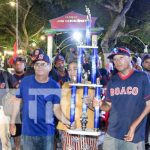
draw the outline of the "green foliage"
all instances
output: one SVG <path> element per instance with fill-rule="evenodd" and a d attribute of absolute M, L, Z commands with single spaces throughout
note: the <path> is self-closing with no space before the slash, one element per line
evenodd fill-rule
<path fill-rule="evenodd" d="M 40 31 L 36 36 L 32 37 L 43 25 L 46 28 L 50 28 L 48 20 L 58 17 L 67 13 L 71 11 L 75 11 L 79 13 L 86 14 L 85 9 L 86 4 L 90 9 L 92 16 L 98 17 L 96 23 L 96 27 L 104 27 L 105 30 L 103 34 L 107 31 L 108 27 L 111 25 L 118 13 L 116 10 L 110 9 L 104 6 L 107 5 L 114 7 L 119 10 L 119 5 L 122 1 L 123 5 L 126 1 L 126 0 L 76 0 L 17 0 L 19 1 L 19 19 L 18 17 L 19 25 L 19 35 L 23 42 L 26 38 L 23 32 L 22 25 L 24 17 L 27 12 L 27 1 L 28 1 L 31 6 L 30 11 L 25 22 L 25 24 L 30 41 L 34 40 L 38 42 L 41 47 L 45 46 L 46 44 L 39 41 L 39 38 L 42 33 Z M 143 0 L 135 0 L 135 1 L 126 17 L 126 27 L 122 30 L 125 34 L 131 31 L 131 30 L 140 29 L 132 34 L 140 38 L 144 43 L 148 43 L 150 38 L 150 28 L 149 24 L 150 12 L 149 13 L 150 4 Z M 15 8 L 11 8 L 8 4 L 9 0 L 0 0 L 0 34 L 1 32 L 0 39 L 0 45 L 6 46 L 8 47 L 12 47 L 15 40 L 15 31 L 13 27 L 17 26 L 16 25 L 16 12 Z M 120 41 L 123 40 L 123 42 L 129 42 L 128 39 L 124 39 L 120 38 Z M 58 40 L 57 43 L 58 45 L 65 37 Z M 103 36 L 101 36 L 99 41 L 101 41 Z M 71 42 L 73 41 L 68 41 Z"/>

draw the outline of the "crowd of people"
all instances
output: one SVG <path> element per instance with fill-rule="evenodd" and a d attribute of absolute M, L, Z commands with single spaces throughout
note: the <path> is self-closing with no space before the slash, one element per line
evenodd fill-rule
<path fill-rule="evenodd" d="M 1 98 L 0 103 L 0 126 L 1 130 L 0 135 L 2 150 L 11 150 L 12 146 L 10 139 L 10 135 L 14 141 L 15 150 L 20 150 L 21 138 L 23 142 L 22 144 L 24 150 L 50 150 L 57 149 L 57 139 L 60 138 L 61 140 L 63 150 L 98 150 L 98 137 L 88 136 L 73 135 L 66 132 L 69 129 L 81 128 L 80 118 L 82 114 L 83 94 L 83 88 L 78 88 L 76 94 L 75 122 L 71 123 L 70 120 L 70 104 L 71 90 L 69 84 L 71 82 L 76 82 L 77 76 L 77 52 L 72 48 L 65 58 L 59 53 L 51 60 L 42 49 L 35 49 L 32 55 L 31 64 L 27 68 L 26 59 L 21 56 L 15 57 L 13 60 L 14 73 L 12 74 L 1 69 L 0 74 L 0 86 L 1 90 L 0 94 Z M 100 107 L 101 110 L 106 112 L 104 116 L 106 118 L 101 118 L 100 124 L 104 126 L 99 128 L 106 133 L 103 145 L 103 150 L 145 150 L 145 147 L 149 147 L 149 142 L 150 110 L 150 54 L 144 54 L 141 59 L 137 56 L 132 57 L 129 49 L 125 47 L 115 47 L 108 57 L 112 65 L 111 70 L 104 68 L 96 68 L 96 78 L 100 80 L 100 84 L 107 89 L 103 94 L 104 100 L 97 100 L 94 96 L 94 90 L 89 88 L 88 95 L 84 100 L 87 106 L 88 121 L 87 128 L 93 129 L 94 111 L 94 107 Z M 11 88 L 14 88 L 16 92 L 9 97 L 13 103 L 11 107 L 13 108 L 9 116 L 7 115 L 7 111 L 4 107 L 3 97 L 9 92 Z M 83 68 L 84 72 L 83 79 L 86 74 L 88 75 L 85 79 L 89 84 L 90 82 L 91 63 L 87 57 L 84 57 L 83 62 Z"/>

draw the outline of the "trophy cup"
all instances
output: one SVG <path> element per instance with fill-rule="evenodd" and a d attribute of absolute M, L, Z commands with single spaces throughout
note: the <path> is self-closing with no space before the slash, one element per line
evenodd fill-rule
<path fill-rule="evenodd" d="M 71 98 L 70 117 L 70 121 L 71 123 L 75 121 L 75 115 L 76 97 L 76 88 L 78 87 L 82 87 L 83 89 L 83 96 L 82 101 L 83 99 L 82 108 L 82 113 L 80 119 L 81 125 L 81 129 L 70 130 L 66 131 L 70 134 L 87 135 L 93 136 L 97 136 L 101 134 L 100 130 L 99 132 L 100 118 L 100 109 L 99 107 L 95 107 L 94 110 L 94 121 L 93 119 L 94 125 L 94 129 L 87 129 L 86 126 L 88 122 L 87 107 L 88 106 L 84 103 L 84 99 L 87 95 L 88 97 L 88 89 L 89 87 L 94 89 L 95 91 L 95 97 L 98 99 L 100 99 L 102 85 L 100 85 L 98 80 L 96 78 L 96 69 L 97 65 L 96 64 L 98 53 L 98 48 L 96 45 L 92 45 L 91 47 L 91 34 L 90 30 L 91 26 L 91 16 L 89 8 L 86 7 L 87 16 L 86 27 L 86 45 L 81 45 L 77 47 L 78 49 L 77 68 L 77 83 L 74 83 L 76 82 L 70 84 L 71 88 Z M 91 60 L 92 63 L 90 75 L 91 75 L 91 83 L 88 83 L 87 80 L 89 72 L 89 71 L 84 74 L 84 81 L 82 78 L 82 74 L 83 68 L 82 70 L 83 53 L 88 50 L 86 49 L 92 49 Z"/>

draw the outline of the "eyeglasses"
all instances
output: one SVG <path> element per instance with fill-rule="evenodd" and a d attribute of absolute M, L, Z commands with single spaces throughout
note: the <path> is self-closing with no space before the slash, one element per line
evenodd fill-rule
<path fill-rule="evenodd" d="M 50 64 L 46 63 L 35 63 L 34 66 L 37 67 L 46 67 Z"/>

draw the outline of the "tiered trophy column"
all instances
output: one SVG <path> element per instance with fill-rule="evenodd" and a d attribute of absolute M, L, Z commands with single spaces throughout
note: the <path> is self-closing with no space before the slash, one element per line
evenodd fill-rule
<path fill-rule="evenodd" d="M 91 16 L 89 8 L 86 7 L 87 16 L 86 27 L 86 45 L 82 45 L 78 46 L 78 51 L 77 68 L 78 66 L 77 73 L 77 83 L 72 83 L 70 84 L 71 88 L 71 98 L 70 117 L 70 121 L 72 124 L 75 120 L 75 116 L 76 98 L 76 88 L 79 87 L 83 87 L 83 98 L 82 113 L 80 121 L 81 123 L 81 129 L 70 130 L 66 131 L 70 134 L 83 135 L 97 136 L 100 135 L 101 132 L 99 131 L 100 121 L 100 109 L 99 107 L 95 107 L 94 110 L 94 118 L 93 122 L 94 126 L 94 129 L 88 129 L 87 130 L 86 125 L 88 121 L 87 109 L 87 105 L 84 103 L 84 99 L 87 95 L 88 97 L 88 88 L 91 87 L 95 89 L 95 97 L 100 100 L 101 90 L 102 85 L 99 84 L 99 81 L 96 80 L 96 72 L 98 53 L 98 49 L 97 45 L 95 45 L 91 46 L 91 30 L 90 32 L 91 26 Z M 92 53 L 91 60 L 92 64 L 91 71 L 91 84 L 88 84 L 85 82 L 87 79 L 83 82 L 82 81 L 82 68 L 83 54 L 84 52 L 90 50 L 88 49 L 92 49 Z M 91 122 L 92 124 L 92 119 Z"/>

